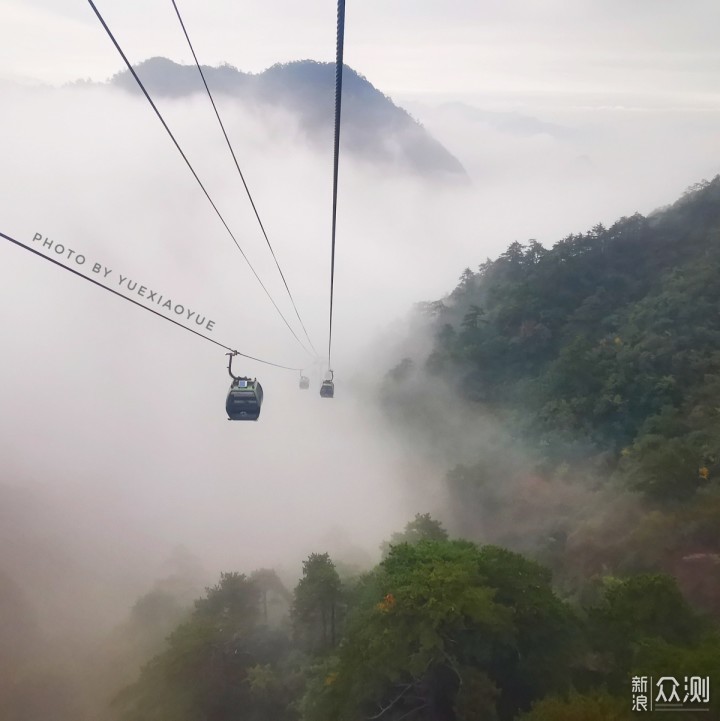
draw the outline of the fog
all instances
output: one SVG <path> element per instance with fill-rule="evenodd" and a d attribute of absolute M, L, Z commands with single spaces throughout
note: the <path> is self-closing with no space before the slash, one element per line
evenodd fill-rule
<path fill-rule="evenodd" d="M 48 619 L 59 610 L 86 624 L 95 615 L 110 623 L 150 584 L 164 558 L 180 543 L 199 556 L 211 576 L 223 569 L 281 565 L 295 575 L 308 552 L 344 545 L 375 558 L 379 543 L 412 516 L 418 502 L 401 484 L 405 451 L 380 429 L 373 398 L 351 393 L 353 385 L 377 391 L 363 379 L 384 375 L 388 366 L 367 353 L 377 333 L 424 294 L 439 295 L 453 283 L 461 251 L 438 259 L 435 243 L 452 202 L 448 191 L 421 180 L 396 177 L 349 160 L 343 162 L 337 259 L 333 361 L 339 392 L 332 403 L 318 398 L 319 371 L 285 327 L 144 100 L 98 88 L 8 89 L 9 109 L 1 121 L 2 155 L 13 172 L 2 177 L 3 231 L 52 257 L 60 257 L 42 241 L 57 243 L 88 258 L 81 270 L 90 275 L 96 263 L 109 270 L 107 285 L 117 289 L 121 274 L 214 321 L 208 336 L 242 352 L 285 365 L 311 368 L 314 388 L 306 394 L 297 389 L 298 374 L 237 358 L 233 371 L 259 377 L 266 393 L 259 423 L 229 423 L 223 408 L 228 381 L 224 351 L 6 242 L 0 267 L 5 295 L 1 321 L 8 339 L 2 359 L 2 430 L 3 484 L 32 491 L 28 523 L 61 558 L 76 580 L 85 573 L 95 589 L 108 595 L 101 605 L 80 583 L 62 591 L 10 559 L 16 575 L 33 586 Z M 225 118 L 247 179 L 315 347 L 324 355 L 327 343 L 332 156 L 318 157 L 304 146 L 291 117 L 247 113 L 225 99 Z M 205 99 L 164 103 L 162 110 L 255 267 L 290 323 L 302 334 Z M 12 545 L 22 559 L 27 551 Z"/>
<path fill-rule="evenodd" d="M 461 158 L 477 185 L 474 200 L 479 216 L 476 224 L 495 253 L 500 252 L 513 240 L 536 239 L 548 246 L 570 233 L 585 231 L 599 221 L 608 226 L 623 216 L 639 212 L 645 215 L 677 198 L 688 186 L 717 174 L 720 164 L 720 96 L 690 94 L 682 98 L 663 94 L 592 93 L 579 91 L 571 93 L 490 93 L 482 96 L 422 94 L 405 96 L 403 104 L 450 150 Z"/>
<path fill-rule="evenodd" d="M 89 635 L 106 633 L 125 617 L 134 600 L 167 572 L 165 563 L 179 545 L 196 556 L 208 583 L 222 570 L 276 567 L 287 578 L 297 577 L 303 557 L 328 550 L 346 562 L 373 563 L 380 543 L 418 512 L 444 513 L 441 480 L 453 448 L 475 448 L 473 434 L 490 434 L 488 422 L 452 424 L 453 446 L 443 450 L 415 447 L 383 417 L 375 401 L 379 382 L 393 363 L 412 303 L 441 297 L 452 289 L 462 269 L 502 252 L 511 241 L 536 238 L 548 246 L 566 234 L 637 211 L 646 213 L 674 199 L 689 184 L 718 172 L 718 106 L 683 111 L 666 107 L 607 108 L 473 100 L 452 107 L 426 97 L 407 100 L 409 109 L 466 165 L 473 183 L 466 187 L 401 174 L 391 167 L 373 167 L 348 153 L 341 159 L 333 355 L 337 392 L 333 402 L 318 398 L 321 367 L 314 369 L 311 391 L 298 390 L 298 373 L 236 358 L 234 371 L 260 378 L 266 393 L 259 423 L 229 423 L 223 410 L 228 381 L 224 351 L 4 241 L 0 248 L 2 352 L 0 356 L 0 450 L 4 507 L 0 566 L 27 595 L 43 627 L 63 636 L 82 628 Z M 311 368 L 311 360 L 287 330 L 144 100 L 104 87 L 22 87 L 6 84 L 0 118 L 0 230 L 54 258 L 53 251 L 32 240 L 37 234 L 87 257 L 85 274 L 97 263 L 111 271 L 105 282 L 117 290 L 120 274 L 215 322 L 207 336 L 240 351 L 286 366 Z M 291 115 L 241 107 L 229 98 L 219 101 L 236 152 L 311 338 L 321 357 L 326 354 L 330 256 L 331 137 L 325 155 L 309 148 Z M 160 103 L 169 124 L 289 323 L 302 334 L 205 97 Z"/>

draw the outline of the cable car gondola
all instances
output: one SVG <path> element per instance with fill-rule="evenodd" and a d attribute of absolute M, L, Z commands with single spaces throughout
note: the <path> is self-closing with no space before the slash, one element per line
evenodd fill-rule
<path fill-rule="evenodd" d="M 310 378 L 301 374 L 299 382 L 299 388 L 302 389 L 309 389 L 310 383 Z"/>
<path fill-rule="evenodd" d="M 320 390 L 320 396 L 324 398 L 334 398 L 334 388 L 333 371 L 329 371 L 330 375 L 330 378 L 323 381 Z"/>
<path fill-rule="evenodd" d="M 232 357 L 237 353 L 229 353 L 228 371 L 232 379 L 226 402 L 226 410 L 229 420 L 250 420 L 257 421 L 259 417 L 263 398 L 263 390 L 261 385 L 257 380 L 246 377 L 239 377 L 232 374 Z"/>

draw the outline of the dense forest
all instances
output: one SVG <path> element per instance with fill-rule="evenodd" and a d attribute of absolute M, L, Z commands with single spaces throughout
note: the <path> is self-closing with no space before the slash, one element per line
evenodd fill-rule
<path fill-rule="evenodd" d="M 619 721 L 635 718 L 632 678 L 711 678 L 710 701 L 691 700 L 683 712 L 665 711 L 665 718 L 720 720 L 720 624 L 720 177 L 691 188 L 679 201 L 646 217 L 637 215 L 563 239 L 549 250 L 536 242 L 514 243 L 496 260 L 465 270 L 456 289 L 442 300 L 418 305 L 395 367 L 387 373 L 379 393 L 382 408 L 400 434 L 444 464 L 447 506 L 417 516 L 382 546 L 380 563 L 365 569 L 347 566 L 320 550 L 306 558 L 294 588 L 271 569 L 227 573 L 191 603 L 188 584 L 165 583 L 139 599 L 98 668 L 103 684 L 87 679 L 106 718 L 121 721 Z M 0 645 L 0 703 L 9 721 L 29 719 L 27 683 L 39 683 L 10 644 Z M 0 606 L 20 621 L 0 630 L 6 640 L 26 634 L 19 590 L 0 585 Z M 91 718 L 66 700 L 67 718 Z"/>
<path fill-rule="evenodd" d="M 447 453 L 448 471 L 445 483 L 452 507 L 451 529 L 470 540 L 495 542 L 530 553 L 552 567 L 558 584 L 568 593 L 581 594 L 598 577 L 611 573 L 663 571 L 675 575 L 693 604 L 717 614 L 720 606 L 720 179 L 696 184 L 677 202 L 646 217 L 637 214 L 562 240 L 549 250 L 534 241 L 513 244 L 498 259 L 464 271 L 456 289 L 443 300 L 418 305 L 415 324 L 430 337 L 422 351 L 406 357 L 388 374 L 383 389 L 383 403 L 399 426 L 440 447 L 451 448 L 447 414 L 438 411 L 447 395 L 464 406 L 453 415 L 484 416 L 489 427 L 472 438 L 476 451 L 455 462 L 452 449 Z"/>
<path fill-rule="evenodd" d="M 347 573 L 325 553 L 312 554 L 303 564 L 302 576 L 291 594 L 273 570 L 261 569 L 250 574 L 226 573 L 186 610 L 164 643 L 156 631 L 178 616 L 177 602 L 170 593 L 152 592 L 138 602 L 123 633 L 134 645 L 157 651 L 135 681 L 113 695 L 107 717 L 128 721 L 234 721 L 359 721 L 366 719 L 434 721 L 591 721 L 632 719 L 631 677 L 636 676 L 718 676 L 720 672 L 720 637 L 714 621 L 690 607 L 670 575 L 648 573 L 603 578 L 593 599 L 579 604 L 563 599 L 553 587 L 550 571 L 539 563 L 497 546 L 452 539 L 436 519 L 420 514 L 383 546 L 384 559 L 365 573 Z M 684 711 L 679 718 L 719 718 L 720 706 L 713 698 L 711 711 Z M 26 718 L 20 712 L 7 718 Z"/>

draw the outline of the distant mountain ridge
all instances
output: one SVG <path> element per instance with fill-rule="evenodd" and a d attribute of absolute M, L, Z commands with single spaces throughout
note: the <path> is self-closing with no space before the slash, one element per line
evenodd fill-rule
<path fill-rule="evenodd" d="M 468 176 L 461 163 L 419 123 L 350 67 L 344 66 L 341 145 L 344 150 L 375 163 L 390 165 L 425 176 L 468 182 Z M 334 111 L 335 64 L 304 60 L 283 64 L 277 64 L 258 74 L 245 73 L 229 65 L 216 67 L 202 66 L 211 92 L 231 96 L 241 102 L 284 108 L 297 115 L 302 129 L 311 142 L 332 142 Z M 177 98 L 205 92 L 196 66 L 178 64 L 166 58 L 154 57 L 134 66 L 151 95 Z M 108 82 L 112 85 L 133 92 L 140 92 L 128 70 L 115 74 Z"/>

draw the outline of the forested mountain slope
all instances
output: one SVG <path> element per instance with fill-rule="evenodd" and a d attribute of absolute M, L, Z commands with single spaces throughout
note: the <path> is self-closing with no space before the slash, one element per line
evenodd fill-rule
<path fill-rule="evenodd" d="M 566 571 L 572 560 L 580 576 L 606 568 L 663 569 L 675 572 L 704 603 L 718 608 L 720 555 L 720 184 L 718 177 L 691 188 L 679 201 L 644 218 L 639 214 L 565 238 L 548 250 L 536 242 L 514 243 L 496 260 L 483 262 L 476 272 L 466 268 L 456 289 L 441 301 L 418 305 L 424 331 L 433 335 L 431 352 L 406 358 L 388 374 L 382 390 L 385 408 L 403 426 L 430 437 L 440 432 L 435 421 L 438 399 L 427 389 L 444 388 L 443 399 L 489 419 L 505 438 L 501 447 L 478 435 L 476 459 L 451 469 L 446 480 L 460 532 L 471 537 L 496 540 L 549 556 Z"/>

